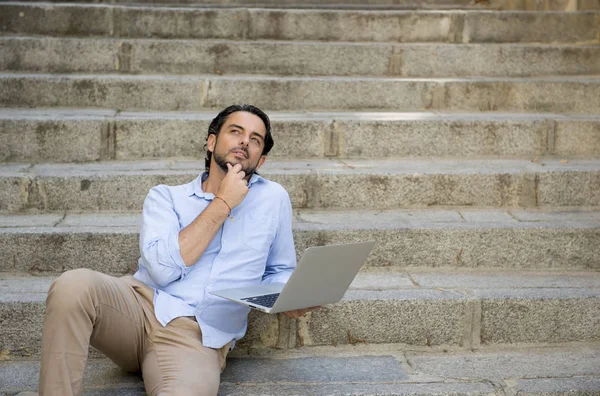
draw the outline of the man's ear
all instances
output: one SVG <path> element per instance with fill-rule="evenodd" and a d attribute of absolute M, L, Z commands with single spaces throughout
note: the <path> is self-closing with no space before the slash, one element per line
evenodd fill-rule
<path fill-rule="evenodd" d="M 267 159 L 266 155 L 262 155 L 260 158 L 256 167 L 256 169 L 259 169 L 263 164 L 266 160 Z"/>
<path fill-rule="evenodd" d="M 212 153 L 213 153 L 215 148 L 216 142 L 216 136 L 215 134 L 211 134 L 208 136 L 207 143 L 207 149 Z"/>

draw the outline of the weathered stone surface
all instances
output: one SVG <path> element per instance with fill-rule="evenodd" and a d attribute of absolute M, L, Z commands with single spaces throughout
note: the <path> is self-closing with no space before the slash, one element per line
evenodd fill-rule
<path fill-rule="evenodd" d="M 302 161 L 267 161 L 260 171 L 263 175 L 288 189 L 294 208 L 376 208 L 380 209 L 453 205 L 499 207 L 533 207 L 553 204 L 557 206 L 599 205 L 595 187 L 598 174 L 596 160 L 574 160 L 564 163 L 557 160 L 546 160 L 542 163 L 519 160 L 426 160 L 413 159 L 404 161 L 324 160 Z M 31 179 L 31 197 L 21 206 L 49 210 L 139 210 L 149 189 L 158 184 L 178 185 L 192 181 L 204 167 L 200 161 L 171 161 L 111 162 L 80 165 L 54 164 L 37 165 L 27 170 L 5 171 L 0 177 L 5 183 L 14 178 Z M 576 183 L 577 179 L 593 181 L 591 184 Z M 480 188 L 473 189 L 474 184 Z"/>
<path fill-rule="evenodd" d="M 504 13 L 464 13 L 464 28 L 462 32 L 462 41 L 466 43 L 471 42 L 556 42 L 598 43 L 598 37 L 599 27 L 596 14 L 591 12 L 585 13 L 537 13 L 508 12 Z M 511 20 L 511 27 L 506 23 Z M 553 26 L 552 30 L 547 28 Z"/>
<path fill-rule="evenodd" d="M 383 76 L 396 74 L 388 71 L 392 49 L 390 45 L 369 45 L 353 44 L 290 42 L 230 42 L 226 41 L 200 42 L 146 41 L 134 44 L 130 71 L 134 73 L 215 74 L 271 74 L 287 76 L 292 75 L 335 75 L 339 76 L 366 75 Z"/>
<path fill-rule="evenodd" d="M 21 210 L 24 206 L 22 196 L 27 194 L 28 189 L 26 188 L 28 184 L 27 181 L 15 175 L 2 175 L 0 178 L 0 210 L 13 212 Z"/>
<path fill-rule="evenodd" d="M 389 175 L 361 174 L 348 175 L 331 173 L 327 174 L 318 175 L 314 184 L 315 192 L 315 200 L 311 207 L 320 208 L 334 208 L 369 207 L 376 203 L 378 207 L 383 209 L 398 207 L 419 207 L 424 205 L 447 205 L 466 206 L 475 205 L 492 207 L 505 206 L 518 206 L 518 196 L 514 192 L 521 189 L 521 176 L 508 174 L 498 175 L 437 175 L 433 176 L 424 174 L 406 175 L 402 177 L 394 177 Z M 473 184 L 482 188 L 478 190 L 472 189 Z M 505 195 L 505 189 L 512 193 Z M 357 193 L 349 195 L 350 191 Z"/>
<path fill-rule="evenodd" d="M 465 299 L 456 294 L 438 291 L 415 290 L 375 292 L 374 291 L 349 291 L 341 302 L 312 312 L 307 318 L 299 320 L 299 345 L 328 345 L 366 343 L 401 343 L 413 345 L 458 345 L 462 343 L 465 312 Z"/>
<path fill-rule="evenodd" d="M 500 114 L 496 115 L 415 113 L 314 113 L 310 114 L 270 112 L 275 144 L 267 159 L 353 158 L 360 159 L 434 156 L 438 157 L 525 156 L 533 160 L 545 155 L 561 155 L 571 159 L 575 157 L 589 157 L 600 151 L 600 119 L 592 116 L 573 116 Z M 7 110 L 0 110 L 0 135 L 8 143 L 0 148 L 0 161 L 29 162 L 73 162 L 102 159 L 132 160 L 149 158 L 186 157 L 203 159 L 206 151 L 204 147 L 209 122 L 217 112 L 121 113 L 117 115 L 107 111 L 75 110 L 68 112 L 60 110 Z"/>
<path fill-rule="evenodd" d="M 471 8 L 472 4 L 471 0 L 380 0 L 367 2 L 358 0 L 329 0 L 325 1 L 313 0 L 222 0 L 161 0 L 160 5 L 173 4 L 177 5 L 184 4 L 193 4 L 198 6 L 233 7 L 257 7 L 261 8 L 266 7 L 285 8 L 289 7 L 294 8 L 321 8 L 357 8 L 361 9 L 366 8 L 392 8 L 396 7 L 413 9 L 414 8 L 434 8 L 439 7 L 444 9 L 449 8 Z M 133 2 L 129 0 L 120 0 L 116 1 L 97 1 L 102 4 L 103 2 L 125 4 Z M 507 0 L 493 0 L 498 5 L 502 5 Z M 487 4 L 480 4 L 477 8 L 486 8 Z M 144 2 L 154 4 L 154 0 Z"/>
<path fill-rule="evenodd" d="M 135 7 L 55 5 L 49 6 L 6 4 L 0 8 L 2 33 L 47 34 L 72 36 L 107 35 L 122 37 L 198 38 L 256 39 L 336 41 L 447 42 L 580 42 L 597 43 L 598 28 L 595 13 L 552 14 L 548 13 L 498 13 L 473 12 L 462 14 L 440 11 L 419 12 L 415 11 L 360 11 L 322 10 L 218 9 L 172 8 L 164 7 L 154 8 L 139 6 Z M 548 26 L 556 27 L 549 31 Z"/>
<path fill-rule="evenodd" d="M 386 121 L 353 121 L 335 120 L 334 131 L 339 131 L 340 147 L 340 157 L 357 158 L 423 156 L 518 155 L 539 155 L 545 151 L 540 138 L 549 126 L 549 121 L 529 122 L 525 121 L 501 122 L 478 120 L 458 120 Z"/>
<path fill-rule="evenodd" d="M 209 122 L 217 113 L 208 115 L 194 116 L 193 115 L 170 118 L 157 118 L 141 119 L 132 114 L 119 117 L 115 120 L 115 130 L 116 140 L 115 157 L 119 160 L 129 160 L 138 158 L 177 157 L 194 157 L 200 159 L 204 159 L 206 152 L 205 144 Z M 268 155 L 268 159 L 275 158 L 318 158 L 324 156 L 325 144 L 325 135 L 330 128 L 327 122 L 315 122 L 295 120 L 278 121 L 275 116 L 272 122 L 274 139 L 276 143 L 272 151 Z"/>
<path fill-rule="evenodd" d="M 255 349 L 326 345 L 398 343 L 417 346 L 449 346 L 471 348 L 465 341 L 467 336 L 481 341 L 482 345 L 497 344 L 581 342 L 598 342 L 598 335 L 596 331 L 600 312 L 598 278 L 593 272 L 586 275 L 596 281 L 591 287 L 566 274 L 562 285 L 552 284 L 552 273 L 537 275 L 541 288 L 533 281 L 528 283 L 528 274 L 514 275 L 510 286 L 481 289 L 468 284 L 456 286 L 461 279 L 468 279 L 468 274 L 449 275 L 429 286 L 410 286 L 398 289 L 378 286 L 378 290 L 350 289 L 341 302 L 323 307 L 292 323 L 281 315 L 270 315 L 254 312 L 250 315 L 248 335 L 237 345 L 239 351 L 252 354 Z M 0 281 L 1 349 L 9 351 L 12 357 L 39 355 L 44 302 L 52 277 L 38 278 L 7 276 Z M 476 302 L 481 305 L 481 315 L 473 315 L 469 306 Z M 370 278 L 369 272 L 358 274 L 362 278 Z M 415 271 L 414 276 L 418 279 L 420 275 Z"/>
<path fill-rule="evenodd" d="M 114 9 L 114 36 L 138 38 L 148 37 L 159 38 L 175 38 L 180 37 L 200 39 L 211 38 L 244 39 L 248 38 L 249 25 L 251 21 L 247 11 L 243 9 L 212 9 L 149 7 L 139 6 L 137 7 L 120 7 Z"/>
<path fill-rule="evenodd" d="M 569 78 L 564 80 L 552 78 L 539 78 L 528 80 L 508 80 L 460 82 L 456 81 L 449 81 L 445 83 L 446 94 L 445 109 L 456 111 L 475 111 L 551 112 L 580 113 L 578 114 L 597 113 L 600 109 L 600 85 L 595 84 L 596 79 L 592 78 L 588 79 Z"/>
<path fill-rule="evenodd" d="M 600 204 L 600 174 L 592 172 L 584 172 L 580 173 L 564 172 L 559 177 L 556 173 L 538 174 L 538 206 L 565 206 L 567 201 L 571 206 L 596 206 Z"/>
<path fill-rule="evenodd" d="M 296 383 L 356 382 L 394 382 L 408 378 L 402 370 L 397 359 L 392 356 L 343 357 L 316 357 L 289 359 L 276 361 L 268 358 L 258 358 L 250 360 L 246 358 L 233 358 L 229 360 L 227 370 L 220 379 L 224 382 L 264 383 L 273 382 Z"/>
<path fill-rule="evenodd" d="M 2 6 L 0 23 L 3 32 L 12 33 L 65 35 L 111 35 L 123 37 L 204 38 L 303 40 L 385 41 L 400 42 L 578 42 L 597 42 L 598 27 L 593 13 L 554 14 L 536 13 L 507 13 L 501 14 L 481 12 L 458 14 L 443 11 L 422 13 L 415 11 L 336 11 L 321 10 L 217 9 L 203 9 L 131 7 L 124 8 L 111 6 L 99 7 L 64 5 L 43 6 L 7 4 Z M 546 26 L 556 26 L 549 31 Z"/>
<path fill-rule="evenodd" d="M 192 110 L 201 108 L 206 89 L 204 80 L 195 78 L 181 78 L 149 76 L 143 77 L 105 76 L 101 77 L 65 75 L 61 76 L 51 75 L 15 75 L 0 75 L 0 102 L 1 106 L 24 107 L 39 107 L 114 108 L 120 110 L 129 109 L 133 110 L 138 109 L 152 110 L 157 109 L 182 110 Z"/>
<path fill-rule="evenodd" d="M 7 37 L 0 40 L 0 70 L 22 72 L 26 71 L 46 73 L 69 73 L 73 72 L 155 74 L 262 74 L 318 76 L 334 75 L 339 76 L 456 77 L 489 76 L 508 77 L 555 75 L 591 75 L 600 73 L 600 46 L 512 45 L 377 44 L 347 43 L 284 42 L 162 40 L 121 40 L 66 38 L 39 38 Z"/>
<path fill-rule="evenodd" d="M 1 37 L 0 42 L 0 71 L 26 72 L 59 73 L 81 72 L 86 73 L 108 73 L 120 70 L 118 56 L 119 43 L 115 41 L 94 39 L 90 38 L 84 39 L 60 39 L 49 37 L 34 38 L 24 37 Z"/>
<path fill-rule="evenodd" d="M 474 4 L 472 0 L 380 0 L 367 2 L 359 0 L 329 0 L 325 1 L 313 0 L 214 0 L 160 0 L 160 5 L 171 4 L 177 5 L 184 4 L 193 4 L 199 6 L 222 7 L 246 7 L 269 8 L 306 8 L 363 9 L 475 9 L 543 11 L 562 11 L 595 10 L 600 9 L 600 3 L 596 0 L 580 0 L 576 2 L 572 0 L 491 0 Z M 116 3 L 120 4 L 139 3 L 134 0 L 119 0 L 113 1 L 99 0 L 98 3 Z M 144 3 L 155 3 L 155 0 L 151 0 Z M 72 2 L 80 2 L 78 0 Z"/>
<path fill-rule="evenodd" d="M 442 356 L 433 354 L 429 357 L 425 354 L 407 353 L 407 359 L 416 371 L 438 376 L 469 379 L 480 378 L 531 378 L 585 376 L 597 376 L 600 365 L 600 351 L 597 345 L 589 346 L 585 345 L 581 347 L 530 350 L 524 351 L 511 351 L 481 352 L 469 354 L 459 354 Z"/>
<path fill-rule="evenodd" d="M 539 288 L 600 288 L 600 277 L 590 276 L 590 272 L 563 271 L 559 272 L 521 271 L 487 271 L 479 270 L 475 272 L 471 271 L 450 272 L 437 270 L 435 271 L 410 271 L 410 277 L 419 287 L 432 288 L 454 289 L 458 290 L 470 288 L 475 289 L 497 289 L 522 288 L 526 289 Z"/>
<path fill-rule="evenodd" d="M 561 121 L 557 121 L 553 145 L 553 152 L 557 155 L 567 156 L 580 155 L 594 157 L 600 156 L 600 124 L 594 122 L 590 120 L 582 120 L 582 121 L 571 123 Z"/>
<path fill-rule="evenodd" d="M 21 293 L 17 295 L 12 294 L 4 295 L 0 298 L 0 314 L 1 334 L 0 349 L 9 351 L 11 357 L 22 357 L 39 356 L 41 352 L 41 340 L 45 307 L 43 302 L 45 299 L 45 294 Z"/>
<path fill-rule="evenodd" d="M 270 108 L 274 110 L 294 110 L 303 109 L 310 110 L 343 109 L 351 110 L 376 109 L 402 110 L 406 111 L 438 108 L 439 104 L 433 104 L 433 93 L 443 88 L 438 81 L 426 80 L 419 80 L 327 78 L 271 78 L 258 80 L 254 78 L 223 78 L 212 81 L 205 104 L 207 108 L 220 108 L 225 103 L 248 100 L 252 99 L 259 107 Z"/>
<path fill-rule="evenodd" d="M 547 351 L 531 348 L 516 352 L 509 352 L 510 360 L 496 352 L 462 353 L 417 353 L 413 359 L 423 358 L 433 363 L 432 368 L 437 371 L 445 364 L 449 370 L 467 366 L 474 360 L 494 369 L 473 380 L 439 377 L 419 377 L 424 372 L 429 371 L 427 366 L 422 367 L 423 371 L 407 375 L 408 379 L 399 379 L 403 369 L 380 349 L 362 348 L 369 356 L 357 356 L 356 347 L 339 347 L 327 355 L 320 354 L 312 360 L 299 358 L 288 351 L 275 352 L 269 359 L 243 358 L 231 358 L 224 373 L 219 395 L 279 395 L 286 394 L 301 395 L 305 394 L 318 395 L 349 394 L 365 396 L 370 395 L 439 395 L 490 396 L 498 393 L 513 392 L 530 396 L 542 396 L 570 394 L 586 396 L 596 394 L 600 387 L 597 376 L 565 378 L 562 373 L 568 357 L 578 362 L 579 372 L 586 372 L 585 367 L 594 368 L 590 354 L 577 348 Z M 123 396 L 145 396 L 141 376 L 124 373 L 108 360 L 94 359 L 89 362 L 85 377 L 86 396 L 114 395 Z M 0 375 L 7 380 L 0 385 L 0 392 L 11 394 L 27 389 L 36 389 L 40 364 L 36 361 L 0 362 Z M 282 367 L 296 367 L 296 370 L 288 370 L 283 374 L 295 377 L 293 382 L 273 381 L 271 375 L 282 371 Z M 534 371 L 532 367 L 545 365 L 544 378 L 519 379 Z M 353 378 L 335 382 L 325 379 L 321 381 L 310 381 L 325 372 L 329 372 L 332 378 L 345 378 L 355 374 Z M 519 374 L 512 379 L 495 375 L 514 371 L 511 367 L 526 367 L 523 375 Z M 376 381 L 359 378 L 370 374 L 383 378 L 386 374 L 390 380 Z M 349 370 L 344 364 L 354 365 Z M 309 363 L 313 370 L 305 368 Z M 247 375 L 254 372 L 254 376 Z"/>
<path fill-rule="evenodd" d="M 3 234 L 0 244 L 0 250 L 11 258 L 3 261 L 2 270 L 10 270 L 27 271 L 33 273 L 58 273 L 71 269 L 84 267 L 112 274 L 123 274 L 130 273 L 137 269 L 139 254 L 138 244 L 139 240 L 138 227 L 127 230 L 108 227 L 103 231 L 96 229 L 88 233 L 84 227 L 75 232 L 67 230 L 59 233 L 50 233 L 38 232 L 15 234 Z M 22 250 L 22 246 L 30 247 Z"/>
<path fill-rule="evenodd" d="M 585 47 L 544 45 L 509 45 L 503 44 L 453 45 L 433 45 L 413 44 L 401 46 L 397 45 L 393 47 L 393 54 L 390 59 L 390 70 L 387 75 L 393 75 L 409 77 L 453 77 L 470 76 L 511 77 L 575 75 L 597 74 L 600 67 L 600 47 L 596 46 Z"/>
<path fill-rule="evenodd" d="M 84 374 L 84 382 L 86 389 L 85 395 L 97 395 L 140 396 L 144 395 L 142 378 L 139 375 L 126 373 L 113 363 L 107 359 L 93 359 L 88 362 L 87 368 Z M 26 390 L 37 390 L 39 378 L 39 362 L 35 361 L 11 361 L 7 362 L 0 362 L 0 377 L 4 378 L 0 386 L 0 392 L 10 392 L 8 394 L 16 394 L 16 392 Z"/>
<path fill-rule="evenodd" d="M 56 5 L 20 4 L 6 4 L 0 4 L 0 33 L 4 34 L 11 33 L 48 35 L 84 36 L 109 35 L 113 11 L 110 7 L 78 6 L 64 5 L 60 6 Z"/>
<path fill-rule="evenodd" d="M 66 160 L 75 162 L 96 161 L 106 157 L 107 134 L 106 123 L 101 120 L 76 120 L 75 122 L 66 120 L 36 120 L 32 122 L 27 120 L 11 119 L 0 119 L 0 138 L 3 143 L 0 149 L 0 161 L 5 162 L 30 162 L 34 163 L 62 161 Z"/>
<path fill-rule="evenodd" d="M 299 211 L 294 223 L 294 235 L 298 258 L 308 246 L 375 240 L 376 244 L 367 261 L 367 266 L 416 268 L 421 267 L 523 269 L 600 269 L 600 250 L 596 249 L 599 233 L 597 213 L 588 211 L 555 213 L 544 218 L 538 214 L 519 211 L 520 222 L 508 216 L 504 222 L 461 221 L 459 213 L 453 212 L 459 220 L 451 220 L 438 211 L 335 212 L 331 213 Z M 0 246 L 0 252 L 9 259 L 1 262 L 0 267 L 3 271 L 21 271 L 55 273 L 84 266 L 93 269 L 115 274 L 125 274 L 137 268 L 140 214 L 111 214 L 85 215 L 69 214 L 61 221 L 61 217 L 19 216 L 4 216 L 0 219 Z M 471 211 L 472 218 L 477 213 L 484 215 L 489 211 Z"/>
<path fill-rule="evenodd" d="M 266 396 L 288 394 L 299 395 L 303 394 L 310 395 L 337 395 L 335 394 L 368 396 L 385 395 L 394 396 L 417 395 L 431 395 L 448 396 L 452 395 L 479 396 L 493 396 L 493 388 L 490 384 L 478 383 L 419 383 L 365 384 L 353 382 L 354 383 L 330 384 L 323 383 L 317 384 L 241 384 L 223 383 L 219 394 L 234 396 L 262 395 Z"/>
<path fill-rule="evenodd" d="M 597 0 L 582 0 L 575 2 L 571 0 L 490 0 L 486 6 L 502 10 L 522 10 L 533 11 L 537 10 L 550 11 L 566 11 L 589 10 L 595 10 L 600 9 L 600 2 Z"/>
<path fill-rule="evenodd" d="M 600 328 L 600 295 L 597 289 L 533 289 L 507 292 L 502 290 L 483 290 L 475 292 L 475 296 L 482 298 L 482 313 L 481 342 L 487 344 L 529 342 L 566 342 L 573 341 L 584 342 L 598 339 L 598 328 Z"/>
<path fill-rule="evenodd" d="M 528 396 L 551 396 L 565 394 L 577 396 L 591 396 L 600 393 L 600 378 L 596 377 L 576 377 L 574 378 L 550 378 L 528 379 L 522 379 L 508 382 L 516 384 L 510 388 L 517 391 L 519 395 Z"/>
<path fill-rule="evenodd" d="M 249 325 L 246 334 L 242 340 L 236 342 L 236 349 L 246 351 L 251 354 L 253 348 L 288 348 L 288 345 L 281 345 L 280 338 L 287 338 L 287 329 L 283 326 L 282 322 L 288 319 L 275 315 L 268 314 L 251 309 L 249 316 Z"/>
<path fill-rule="evenodd" d="M 600 108 L 600 83 L 594 78 L 500 79 L 469 80 L 350 78 L 327 77 L 323 78 L 228 77 L 110 76 L 33 75 L 5 74 L 0 76 L 0 105 L 16 107 L 86 107 L 116 108 L 120 110 L 194 110 L 223 108 L 233 103 L 245 102 L 273 110 L 329 110 L 333 109 L 364 110 L 368 109 L 401 111 L 445 110 L 469 112 L 474 111 L 546 112 L 596 113 Z"/>

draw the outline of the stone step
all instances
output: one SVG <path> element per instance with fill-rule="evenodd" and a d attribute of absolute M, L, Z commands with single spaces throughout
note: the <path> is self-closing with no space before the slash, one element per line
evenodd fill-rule
<path fill-rule="evenodd" d="M 525 269 L 552 270 L 600 270 L 600 211 L 579 209 L 563 210 L 487 210 L 467 208 L 455 209 L 437 210 L 351 211 L 326 211 L 300 210 L 295 213 L 293 229 L 298 260 L 306 248 L 313 246 L 374 240 L 376 244 L 366 263 L 365 268 L 428 268 L 465 269 L 469 268 L 514 270 Z M 34 274 L 59 274 L 67 270 L 83 267 L 116 275 L 132 273 L 136 270 L 139 254 L 139 241 L 140 213 L 97 213 L 79 214 L 69 213 L 10 215 L 0 215 L 0 254 L 5 258 L 0 264 L 0 271 L 27 272 Z"/>
<path fill-rule="evenodd" d="M 233 103 L 251 103 L 261 108 L 273 110 L 304 111 L 354 110 L 405 111 L 498 112 L 538 112 L 592 114 L 600 114 L 600 78 L 592 76 L 586 77 L 486 78 L 454 78 L 440 79 L 349 77 L 282 77 L 250 75 L 238 76 L 200 76 L 118 75 L 0 74 L 0 107 L 115 108 L 121 111 L 134 110 L 182 111 L 223 109 Z"/>
<path fill-rule="evenodd" d="M 275 145 L 268 159 L 320 158 L 365 159 L 371 158 L 436 157 L 523 157 L 533 159 L 543 156 L 560 156 L 564 158 L 600 158 L 600 115 L 515 114 L 385 113 L 350 112 L 346 113 L 284 113 L 267 111 L 272 122 Z M 103 160 L 134 160 L 177 157 L 203 159 L 206 152 L 204 146 L 209 123 L 216 116 L 215 112 L 119 113 L 113 110 L 0 109 L 0 135 L 3 143 L 0 147 L 0 162 L 83 162 Z"/>
<path fill-rule="evenodd" d="M 365 11 L 317 10 L 169 7 L 74 4 L 62 4 L 2 2 L 0 6 L 0 34 L 71 36 L 106 36 L 126 38 L 154 37 L 159 38 L 192 38 L 199 39 L 216 38 L 254 40 L 261 39 L 335 41 L 424 42 L 468 43 L 473 42 L 520 42 L 598 44 L 600 27 L 597 21 L 598 13 L 592 11 L 567 13 L 553 12 L 430 11 Z"/>
<path fill-rule="evenodd" d="M 22 37 L 0 37 L 0 71 L 55 73 L 85 73 L 180 74 L 188 75 L 207 74 L 261 74 L 319 76 L 442 77 L 473 77 L 478 76 L 517 77 L 528 76 L 589 75 L 600 74 L 600 46 L 509 44 L 397 44 L 255 41 L 134 39 Z"/>
<path fill-rule="evenodd" d="M 299 346 L 311 346 L 353 344 L 405 344 L 413 346 L 436 346 L 469 349 L 492 345 L 580 342 L 599 342 L 600 335 L 600 272 L 485 272 L 409 272 L 379 270 L 360 273 L 341 301 L 321 308 L 298 320 L 290 320 L 281 315 L 272 315 L 251 311 L 248 334 L 237 345 L 238 349 L 251 351 L 257 348 L 293 348 Z M 3 318 L 3 325 L 0 329 L 1 349 L 9 351 L 9 355 L 39 355 L 44 303 L 52 277 L 34 277 L 16 274 L 0 273 L 0 312 Z"/>
<path fill-rule="evenodd" d="M 267 178 L 284 185 L 295 208 L 352 209 L 369 209 L 419 208 L 449 206 L 501 207 L 545 207 L 600 206 L 600 160 L 558 160 L 482 159 L 466 160 L 444 159 L 407 159 L 400 160 L 327 160 L 267 161 L 260 171 Z M 103 162 L 83 164 L 9 164 L 0 166 L 0 211 L 19 212 L 27 209 L 96 211 L 125 210 L 140 210 L 144 199 L 150 189 L 158 184 L 177 185 L 192 181 L 204 168 L 204 161 L 172 159 L 134 162 Z"/>
<path fill-rule="evenodd" d="M 94 0 L 93 3 L 124 4 L 162 6 L 182 6 L 235 8 L 239 7 L 256 8 L 283 8 L 304 9 L 308 8 L 333 9 L 387 10 L 423 9 L 428 10 L 453 9 L 479 9 L 504 10 L 555 11 L 600 10 L 600 0 L 581 0 L 577 1 L 569 0 L 493 0 L 480 1 L 468 0 L 351 0 L 241 0 L 110 0 Z M 78 2 L 87 3 L 87 0 L 68 0 L 68 2 Z M 37 2 L 40 0 L 22 0 L 26 2 Z M 49 0 L 55 2 L 61 3 L 66 1 L 60 0 Z"/>
<path fill-rule="evenodd" d="M 286 394 L 295 395 L 390 395 L 397 396 L 420 395 L 425 396 L 446 395 L 493 396 L 515 395 L 528 396 L 597 395 L 600 391 L 600 347 L 594 343 L 571 346 L 515 348 L 498 351 L 487 349 L 475 352 L 408 350 L 392 345 L 365 345 L 303 348 L 292 351 L 277 351 L 267 356 L 249 357 L 230 357 L 221 378 L 220 396 L 231 395 L 255 395 L 278 396 Z M 105 359 L 93 359 L 88 363 L 84 383 L 86 396 L 145 396 L 140 376 L 123 373 L 117 366 Z M 34 360 L 0 361 L 0 377 L 7 379 L 0 386 L 0 394 L 12 395 L 19 391 L 37 389 L 40 363 Z"/>

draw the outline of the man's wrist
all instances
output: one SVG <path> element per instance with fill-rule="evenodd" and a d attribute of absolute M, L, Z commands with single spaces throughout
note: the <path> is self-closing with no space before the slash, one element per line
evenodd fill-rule
<path fill-rule="evenodd" d="M 226 214 L 226 216 L 232 220 L 233 220 L 233 217 L 231 216 L 232 208 L 227 201 L 223 198 L 219 196 L 215 196 L 215 199 L 214 197 L 213 202 L 218 202 L 220 205 L 220 207 L 225 208 Z"/>

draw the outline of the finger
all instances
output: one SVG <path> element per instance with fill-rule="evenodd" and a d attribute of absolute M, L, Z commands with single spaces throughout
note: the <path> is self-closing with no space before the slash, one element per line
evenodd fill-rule
<path fill-rule="evenodd" d="M 242 165 L 238 163 L 233 166 L 233 170 L 236 172 L 240 172 L 242 169 Z"/>
<path fill-rule="evenodd" d="M 228 170 L 228 172 L 232 170 L 232 167 L 230 163 L 226 163 Z"/>

